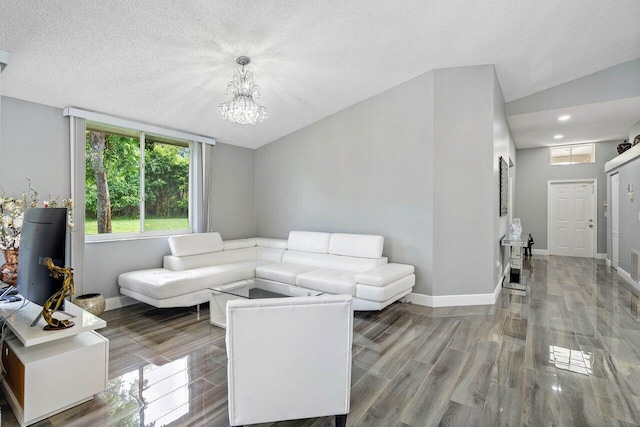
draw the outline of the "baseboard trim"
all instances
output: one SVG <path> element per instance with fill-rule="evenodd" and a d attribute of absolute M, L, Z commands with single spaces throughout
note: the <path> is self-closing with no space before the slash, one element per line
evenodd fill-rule
<path fill-rule="evenodd" d="M 539 255 L 546 256 L 550 255 L 549 251 L 546 249 L 532 249 L 532 255 Z"/>
<path fill-rule="evenodd" d="M 138 303 L 139 301 L 136 300 L 127 296 L 119 296 L 117 297 L 111 297 L 105 299 L 106 305 L 105 311 L 116 309 L 128 306 Z"/>
<path fill-rule="evenodd" d="M 534 255 L 549 256 L 550 254 L 549 250 L 545 249 L 532 249 L 532 254 Z M 595 259 L 599 259 L 606 260 L 607 258 L 607 254 L 605 253 L 597 253 L 595 257 Z"/>
<path fill-rule="evenodd" d="M 640 283 L 634 281 L 630 275 L 630 274 L 626 272 L 626 271 L 619 267 L 618 266 L 617 271 L 618 275 L 624 279 L 628 283 L 635 288 L 635 289 L 640 291 Z"/>
<path fill-rule="evenodd" d="M 407 294 L 407 301 L 417 305 L 432 307 L 445 307 L 460 306 L 483 305 L 491 305 L 495 303 L 502 289 L 502 281 L 500 281 L 492 293 L 482 294 L 449 295 L 435 296 L 413 293 Z"/>
<path fill-rule="evenodd" d="M 606 265 L 607 267 L 611 267 L 612 265 L 612 264 L 611 260 L 607 258 L 606 261 Z"/>

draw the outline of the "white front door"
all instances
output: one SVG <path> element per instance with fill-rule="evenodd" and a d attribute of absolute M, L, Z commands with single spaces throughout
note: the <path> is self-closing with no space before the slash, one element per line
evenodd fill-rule
<path fill-rule="evenodd" d="M 618 269 L 619 261 L 619 198 L 620 194 L 619 189 L 619 175 L 617 173 L 611 176 L 611 211 L 610 209 L 612 228 L 612 264 L 615 269 Z"/>
<path fill-rule="evenodd" d="M 551 183 L 550 189 L 551 193 L 550 198 L 551 207 L 549 220 L 550 224 L 549 247 L 551 255 L 557 255 L 593 258 L 595 217 L 594 216 L 594 186 L 592 182 L 581 182 L 577 183 Z"/>

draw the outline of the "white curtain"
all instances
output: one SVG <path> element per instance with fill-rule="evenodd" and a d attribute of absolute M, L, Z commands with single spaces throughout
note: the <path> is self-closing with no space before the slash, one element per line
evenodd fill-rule
<path fill-rule="evenodd" d="M 195 186 L 193 194 L 195 198 L 193 205 L 194 212 L 193 217 L 194 231 L 197 233 L 203 233 L 211 230 L 210 206 L 212 202 L 211 191 L 211 177 L 212 165 L 213 145 L 205 143 L 194 143 L 192 162 L 193 168 L 193 182 Z"/>
<path fill-rule="evenodd" d="M 70 133 L 71 197 L 73 201 L 72 214 L 74 224 L 71 230 L 67 257 L 68 263 L 74 270 L 74 275 L 75 295 L 82 295 L 84 292 L 84 271 L 85 217 L 85 175 L 86 171 L 85 164 L 86 120 L 78 117 L 70 116 Z"/>

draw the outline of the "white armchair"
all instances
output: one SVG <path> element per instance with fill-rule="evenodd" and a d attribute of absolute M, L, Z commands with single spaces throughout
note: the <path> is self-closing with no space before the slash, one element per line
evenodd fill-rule
<path fill-rule="evenodd" d="M 351 354 L 353 327 L 352 297 L 345 295 L 324 295 L 315 297 L 302 297 L 229 301 L 227 305 L 227 322 L 226 341 L 228 360 L 228 398 L 229 418 L 231 426 L 305 418 L 336 415 L 336 426 L 345 426 L 350 406 L 351 368 Z"/>

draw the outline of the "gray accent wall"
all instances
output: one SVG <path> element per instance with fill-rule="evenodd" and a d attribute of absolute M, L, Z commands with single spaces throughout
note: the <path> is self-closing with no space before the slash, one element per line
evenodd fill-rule
<path fill-rule="evenodd" d="M 534 249 L 541 250 L 547 250 L 547 188 L 549 180 L 597 179 L 597 225 L 598 229 L 597 242 L 597 253 L 607 253 L 607 226 L 604 203 L 607 198 L 607 180 L 603 165 L 617 155 L 616 146 L 622 141 L 596 142 L 596 156 L 595 163 L 572 165 L 550 165 L 550 152 L 548 147 L 544 148 L 517 150 L 518 167 L 516 169 L 516 195 L 517 205 L 515 211 L 515 216 L 521 219 L 524 234 L 532 233 L 535 242 Z"/>
<path fill-rule="evenodd" d="M 631 273 L 631 249 L 640 250 L 640 157 L 636 157 L 635 159 L 610 172 L 610 174 L 618 172 L 620 181 L 619 208 L 620 237 L 619 242 L 619 267 L 627 273 Z M 634 193 L 634 200 L 630 201 L 627 195 L 627 188 L 630 183 L 633 187 Z"/>
<path fill-rule="evenodd" d="M 213 149 L 212 174 L 212 196 L 210 202 L 210 219 L 211 231 L 218 231 L 224 240 L 253 237 L 256 235 L 256 225 L 254 195 L 255 169 L 255 150 L 221 143 L 217 143 Z"/>
<path fill-rule="evenodd" d="M 8 195 L 19 196 L 27 187 L 26 178 L 31 178 L 34 187 L 40 192 L 40 199 L 45 200 L 52 196 L 69 197 L 70 186 L 69 119 L 62 116 L 62 109 L 6 97 L 1 97 L 2 105 L 0 159 L 0 183 Z M 226 239 L 255 236 L 254 181 L 254 150 L 222 144 L 216 144 L 213 155 L 211 221 L 216 230 Z M 137 269 L 157 267 L 162 266 L 162 256 L 169 253 L 167 237 L 89 243 L 85 244 L 84 289 L 77 289 L 78 293 L 100 292 L 107 297 L 119 296 L 117 278 L 120 273 Z"/>
<path fill-rule="evenodd" d="M 608 199 L 608 203 L 611 204 L 611 175 L 618 173 L 620 181 L 619 188 L 620 192 L 619 197 L 619 237 L 619 268 L 630 274 L 631 270 L 630 249 L 640 250 L 640 203 L 638 200 L 640 192 L 640 156 L 636 158 L 618 167 L 607 172 Z M 629 142 L 632 142 L 636 135 L 640 134 L 640 120 L 629 129 Z M 611 233 L 607 232 L 607 259 L 612 260 L 612 244 Z M 627 185 L 633 184 L 634 194 L 635 196 L 633 201 L 629 200 L 627 193 Z M 608 221 L 608 227 L 611 227 L 611 219 L 609 216 Z"/>
<path fill-rule="evenodd" d="M 487 66 L 434 70 L 434 217 L 434 260 L 433 295 L 484 294 L 492 292 L 495 285 L 493 274 L 494 238 L 493 174 L 494 138 L 493 68 Z"/>
<path fill-rule="evenodd" d="M 37 190 L 41 201 L 54 197 L 68 198 L 70 191 L 69 119 L 62 116 L 62 109 L 1 96 L 2 111 L 0 131 L 2 132 L 0 150 L 0 185 L 7 195 L 17 197 L 28 190 L 28 179 L 32 181 L 32 186 Z"/>
<path fill-rule="evenodd" d="M 413 264 L 416 268 L 416 283 L 414 293 L 436 296 L 449 295 L 491 294 L 498 283 L 504 264 L 500 240 L 506 230 L 506 218 L 497 216 L 497 155 L 515 158 L 515 152 L 504 114 L 504 102 L 492 65 L 431 71 L 264 146 L 256 150 L 256 229 L 259 236 L 284 238 L 293 230 L 380 234 L 385 237 L 384 254 L 393 262 Z"/>
<path fill-rule="evenodd" d="M 493 98 L 494 102 L 493 111 L 494 134 L 493 139 L 493 178 L 490 185 L 493 190 L 493 212 L 494 226 L 492 240 L 494 255 L 494 282 L 496 286 L 501 280 L 509 260 L 509 247 L 502 246 L 501 242 L 513 217 L 513 209 L 515 205 L 514 195 L 515 181 L 515 169 L 517 170 L 516 148 L 507 123 L 505 102 L 497 76 L 494 71 Z M 500 217 L 500 189 L 498 184 L 500 180 L 500 166 L 498 160 L 502 156 L 511 167 L 509 173 L 510 178 L 509 201 L 509 210 L 507 215 Z"/>
<path fill-rule="evenodd" d="M 384 253 L 391 261 L 416 265 L 416 292 L 431 295 L 433 248 L 433 73 L 429 72 L 317 122 L 256 150 L 256 230 L 258 236 L 286 238 L 291 230 L 379 234 L 385 237 Z"/>
<path fill-rule="evenodd" d="M 629 130 L 629 137 L 628 142 L 632 143 L 633 145 L 634 138 L 638 135 L 640 135 L 640 121 L 639 121 L 633 125 Z"/>

